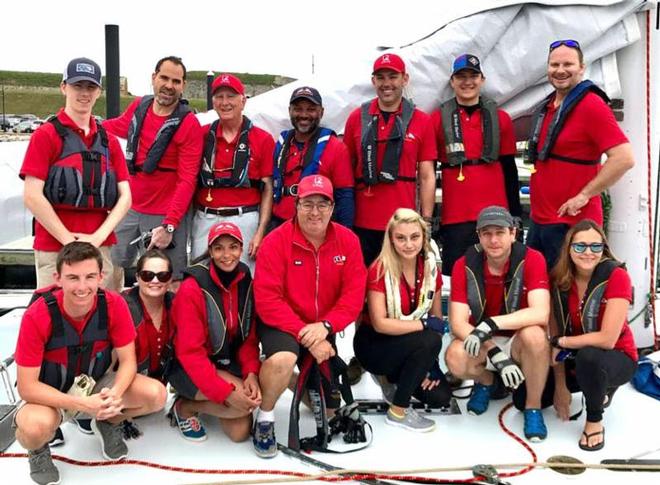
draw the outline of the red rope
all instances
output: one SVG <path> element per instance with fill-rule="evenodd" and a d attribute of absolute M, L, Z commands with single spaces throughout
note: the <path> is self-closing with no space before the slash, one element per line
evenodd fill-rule
<path fill-rule="evenodd" d="M 499 412 L 498 418 L 500 426 L 504 432 L 527 450 L 530 454 L 532 458 L 532 463 L 537 463 L 538 459 L 533 449 L 522 439 L 505 426 L 503 419 L 504 414 L 513 406 L 513 403 L 509 403 Z M 534 469 L 534 466 L 529 466 L 518 471 L 512 472 L 508 472 L 500 474 L 501 477 L 508 477 L 519 476 L 528 472 Z"/>

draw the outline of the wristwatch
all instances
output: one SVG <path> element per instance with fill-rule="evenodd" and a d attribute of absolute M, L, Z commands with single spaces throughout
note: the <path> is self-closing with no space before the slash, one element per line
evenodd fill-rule
<path fill-rule="evenodd" d="M 322 323 L 324 327 L 328 332 L 329 335 L 333 333 L 333 329 L 329 321 L 325 320 L 321 322 Z"/>
<path fill-rule="evenodd" d="M 166 231 L 167 233 L 172 234 L 175 230 L 175 229 L 174 225 L 170 224 L 163 224 L 162 226 Z"/>

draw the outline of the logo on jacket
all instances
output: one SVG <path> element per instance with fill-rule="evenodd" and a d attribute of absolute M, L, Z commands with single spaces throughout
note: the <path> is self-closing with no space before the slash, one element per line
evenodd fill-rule
<path fill-rule="evenodd" d="M 333 260 L 334 264 L 340 265 L 344 265 L 344 264 L 346 261 L 346 256 L 342 255 L 337 255 L 333 257 Z"/>
<path fill-rule="evenodd" d="M 293 262 L 294 266 L 302 266 L 303 263 L 302 260 L 294 260 Z"/>

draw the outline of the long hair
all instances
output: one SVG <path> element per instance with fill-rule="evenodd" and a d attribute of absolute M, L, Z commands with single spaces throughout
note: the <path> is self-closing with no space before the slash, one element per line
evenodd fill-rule
<path fill-rule="evenodd" d="M 393 232 L 396 225 L 403 223 L 417 223 L 420 227 L 424 243 L 421 252 L 423 257 L 431 250 L 429 240 L 428 228 L 422 216 L 414 210 L 405 208 L 399 208 L 394 213 L 388 222 L 381 251 L 374 263 L 378 265 L 377 279 L 379 279 L 388 271 L 397 281 L 402 273 L 402 267 L 399 255 L 397 254 L 392 242 Z"/>
<path fill-rule="evenodd" d="M 583 219 L 569 229 L 563 241 L 558 260 L 556 264 L 551 271 L 551 279 L 553 286 L 555 286 L 561 291 L 568 291 L 575 279 L 576 271 L 575 265 L 570 256 L 570 245 L 573 241 L 575 234 L 593 229 L 600 235 L 604 244 L 603 254 L 602 259 L 611 259 L 619 261 L 613 253 L 610 247 L 603 229 L 593 219 Z"/>

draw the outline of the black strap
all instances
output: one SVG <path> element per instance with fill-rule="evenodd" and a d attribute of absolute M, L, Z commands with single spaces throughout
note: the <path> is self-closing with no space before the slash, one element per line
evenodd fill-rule
<path fill-rule="evenodd" d="M 582 165 L 600 165 L 600 159 L 592 160 L 581 159 L 570 157 L 562 156 L 554 153 L 550 153 L 548 157 L 549 158 L 567 162 Z"/>

